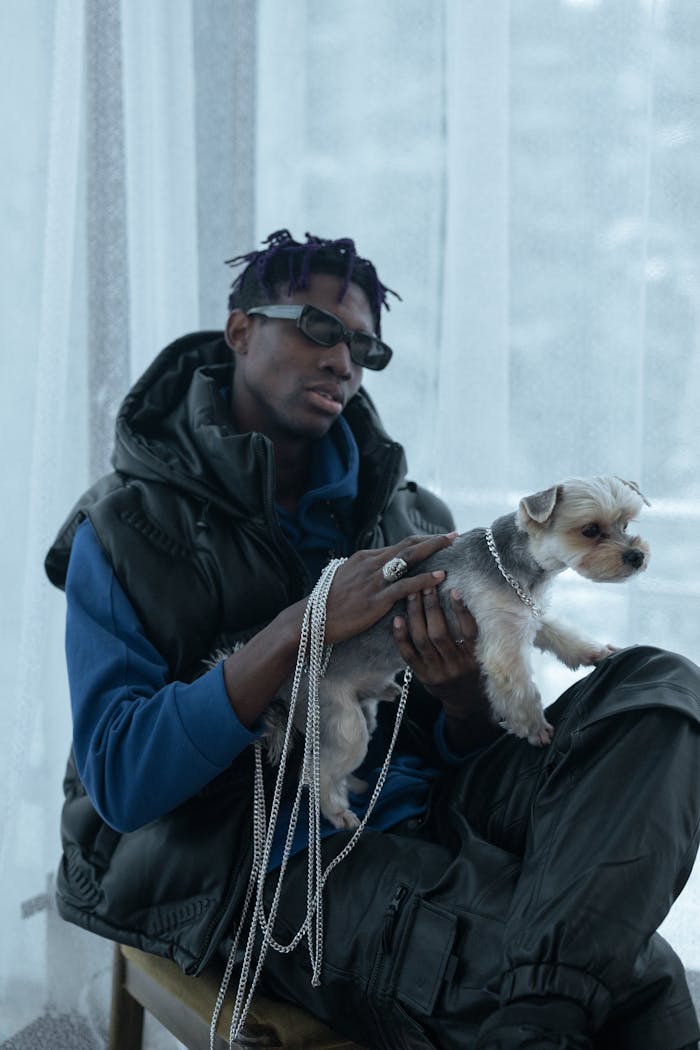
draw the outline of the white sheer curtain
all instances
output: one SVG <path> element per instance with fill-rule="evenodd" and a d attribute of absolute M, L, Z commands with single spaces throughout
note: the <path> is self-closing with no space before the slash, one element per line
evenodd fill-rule
<path fill-rule="evenodd" d="M 11 513 L 5 516 L 3 551 L 3 653 L 4 685 L 0 718 L 4 755 L 1 772 L 0 925 L 2 929 L 0 1033 L 7 1035 L 42 1012 L 51 987 L 46 918 L 47 874 L 55 868 L 59 810 L 60 765 L 65 756 L 67 697 L 61 654 L 60 606 L 41 575 L 42 551 L 72 485 L 85 479 L 83 446 L 84 348 L 80 303 L 85 264 L 80 235 L 85 211 L 79 200 L 84 186 L 81 151 L 83 92 L 83 10 L 73 4 L 2 6 L 0 37 L 5 75 L 2 97 L 4 155 L 2 285 L 4 327 L 2 416 L 5 474 L 11 481 Z"/>
<path fill-rule="evenodd" d="M 389 372 L 367 379 L 391 432 L 406 444 L 412 472 L 450 500 L 462 528 L 485 521 L 521 495 L 570 474 L 608 471 L 637 479 L 653 503 L 643 522 L 654 552 L 651 567 L 639 584 L 618 589 L 562 579 L 558 599 L 563 611 L 606 640 L 668 645 L 700 661 L 699 433 L 700 169 L 700 8 L 694 0 L 533 0 L 528 4 L 492 0 L 148 0 L 9 0 L 0 6 L 3 246 L 0 255 L 4 334 L 0 421 L 10 508 L 4 519 L 0 807 L 0 1043 L 50 1012 L 69 1016 L 87 1045 L 103 1046 L 111 953 L 103 943 L 61 922 L 51 908 L 50 878 L 59 854 L 60 785 L 71 727 L 62 655 L 63 601 L 42 579 L 42 557 L 69 505 L 105 466 L 113 413 L 126 387 L 165 342 L 186 331 L 221 324 L 230 276 L 221 262 L 279 227 L 353 238 L 402 297 L 385 321 L 385 335 L 398 352 Z M 664 928 L 689 968 L 700 970 L 700 889 L 696 875 Z M 553 696 L 570 678 L 544 660 L 538 668 L 544 691 Z M 148 1045 L 168 1046 L 153 1030 Z"/>

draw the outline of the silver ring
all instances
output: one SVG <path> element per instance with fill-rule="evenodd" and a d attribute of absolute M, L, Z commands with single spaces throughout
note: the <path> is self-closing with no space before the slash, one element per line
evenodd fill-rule
<path fill-rule="evenodd" d="M 387 582 L 393 582 L 403 577 L 408 570 L 408 564 L 402 557 L 394 557 L 385 563 L 382 568 L 382 575 Z"/>
<path fill-rule="evenodd" d="M 455 639 L 455 645 L 459 646 L 463 645 L 465 641 L 465 637 L 461 637 L 457 639 Z"/>

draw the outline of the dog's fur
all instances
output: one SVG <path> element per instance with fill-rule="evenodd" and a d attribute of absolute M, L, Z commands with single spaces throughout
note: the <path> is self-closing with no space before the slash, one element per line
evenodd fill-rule
<path fill-rule="evenodd" d="M 484 528 L 476 528 L 457 537 L 451 545 L 410 569 L 410 574 L 438 569 L 446 570 L 446 579 L 438 588 L 439 599 L 456 638 L 459 630 L 450 604 L 450 592 L 455 590 L 478 624 L 476 653 L 495 720 L 517 736 L 539 746 L 549 743 L 553 731 L 543 714 L 540 695 L 533 681 L 529 661 L 530 645 L 552 653 L 569 668 L 598 664 L 613 648 L 586 639 L 546 615 L 536 616 L 503 577 L 487 546 Z M 517 511 L 496 519 L 491 528 L 503 566 L 541 608 L 553 576 L 568 568 L 593 581 L 622 581 L 646 569 L 649 556 L 647 543 L 625 531 L 646 501 L 635 484 L 615 477 L 574 478 L 522 499 Z M 360 783 L 350 776 L 364 760 L 370 736 L 376 726 L 377 702 L 396 699 L 400 690 L 394 679 L 404 666 L 392 637 L 393 616 L 405 613 L 405 603 L 399 603 L 378 623 L 360 635 L 336 646 L 319 690 L 321 709 L 321 811 L 338 828 L 353 828 L 359 823 L 348 805 L 348 786 L 357 790 Z M 264 738 L 272 763 L 278 762 L 283 743 L 291 682 L 281 691 L 282 708 L 273 704 L 268 710 Z M 306 699 L 300 696 L 295 717 L 296 726 L 302 730 L 306 720 Z"/>

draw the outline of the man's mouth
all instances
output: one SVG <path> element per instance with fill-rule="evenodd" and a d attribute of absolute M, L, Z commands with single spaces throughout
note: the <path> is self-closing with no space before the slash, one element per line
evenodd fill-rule
<path fill-rule="evenodd" d="M 316 387 L 308 387 L 306 391 L 313 403 L 324 410 L 336 415 L 343 411 L 344 403 L 344 398 L 342 392 L 337 388 L 323 387 L 320 386 Z"/>

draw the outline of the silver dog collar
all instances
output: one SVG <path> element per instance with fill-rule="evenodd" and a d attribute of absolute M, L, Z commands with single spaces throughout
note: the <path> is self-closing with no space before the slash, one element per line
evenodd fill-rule
<path fill-rule="evenodd" d="M 491 527 L 487 527 L 485 531 L 485 537 L 488 548 L 499 570 L 504 578 L 517 594 L 523 603 L 531 610 L 534 616 L 542 616 L 542 611 L 536 604 L 532 596 L 522 587 L 514 576 L 505 569 L 502 562 L 496 546 Z"/>

